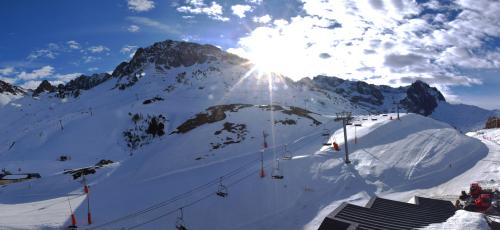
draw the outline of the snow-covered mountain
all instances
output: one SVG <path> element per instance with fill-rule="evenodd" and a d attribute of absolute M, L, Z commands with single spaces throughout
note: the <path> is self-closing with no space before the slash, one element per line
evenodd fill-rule
<path fill-rule="evenodd" d="M 15 99 L 21 98 L 26 92 L 25 90 L 20 87 L 12 85 L 6 82 L 0 80 L 0 108 L 5 105 L 7 104 L 11 101 Z"/>
<path fill-rule="evenodd" d="M 282 75 L 261 73 L 249 61 L 223 51 L 214 46 L 168 40 L 138 50 L 130 61 L 121 63 L 113 72 L 79 77 L 64 85 L 52 86 L 47 80 L 31 93 L 7 84 L 1 93 L 18 96 L 0 109 L 0 167 L 12 172 L 34 172 L 42 174 L 42 178 L 31 182 L 13 184 L 0 188 L 0 220 L 0 228 L 10 229 L 55 228 L 68 223 L 67 196 L 72 203 L 81 224 L 86 210 L 79 180 L 64 174 L 65 170 L 95 165 L 102 160 L 111 160 L 115 163 L 102 167 L 87 177 L 91 187 L 95 229 L 156 229 L 166 225 L 173 226 L 179 208 L 183 207 L 186 223 L 195 229 L 314 229 L 322 219 L 320 214 L 328 211 L 341 200 L 366 200 L 370 195 L 406 191 L 439 185 L 463 172 L 488 153 L 488 148 L 479 141 L 462 134 L 449 125 L 418 114 L 429 115 L 450 122 L 449 114 L 456 113 L 455 106 L 447 103 L 439 91 L 422 82 L 416 82 L 408 87 L 393 88 L 320 76 L 295 82 Z M 335 112 L 352 111 L 355 123 L 362 126 L 348 126 L 352 165 L 344 165 L 343 155 L 322 144 L 336 142 L 344 149 L 340 122 L 335 121 Z M 402 121 L 392 121 L 396 114 L 368 116 L 368 113 L 390 113 L 394 108 L 393 102 L 400 102 L 404 114 Z M 228 187 L 230 195 L 226 198 L 212 197 L 220 184 Z M 266 177 L 259 178 L 260 156 L 265 141 L 267 148 L 262 154 Z M 274 180 L 269 177 L 278 167 L 284 180 Z M 293 160 L 283 160 L 284 155 L 291 155 Z M 61 161 L 61 156 L 68 156 L 71 160 Z M 465 105 L 460 111 L 473 108 Z M 470 123 L 458 119 L 459 124 Z M 30 222 L 23 213 L 29 213 Z"/>

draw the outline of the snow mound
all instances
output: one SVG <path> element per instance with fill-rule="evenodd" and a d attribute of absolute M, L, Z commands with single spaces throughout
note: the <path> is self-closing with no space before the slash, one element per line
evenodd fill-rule
<path fill-rule="evenodd" d="M 479 213 L 470 212 L 463 210 L 458 210 L 455 215 L 451 217 L 444 223 L 432 224 L 424 228 L 420 228 L 423 230 L 432 230 L 453 229 L 490 229 L 488 224 L 483 214 Z"/>

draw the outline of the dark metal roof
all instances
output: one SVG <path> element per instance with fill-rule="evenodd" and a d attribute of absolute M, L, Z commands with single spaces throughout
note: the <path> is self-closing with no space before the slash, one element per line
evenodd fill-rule
<path fill-rule="evenodd" d="M 420 197 L 415 197 L 415 204 L 413 204 L 374 197 L 369 201 L 365 207 L 349 204 L 345 202 L 326 217 L 319 228 L 319 230 L 333 230 L 356 229 L 376 229 L 387 230 L 412 229 L 428 226 L 433 223 L 440 223 L 445 221 L 455 213 L 455 209 L 453 205 L 450 201 L 446 201 Z"/>

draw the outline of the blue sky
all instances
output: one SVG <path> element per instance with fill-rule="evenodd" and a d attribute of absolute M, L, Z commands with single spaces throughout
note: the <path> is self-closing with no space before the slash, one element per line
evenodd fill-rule
<path fill-rule="evenodd" d="M 155 42 L 170 39 L 212 44 L 250 59 L 260 65 L 296 79 L 323 74 L 349 79 L 365 80 L 371 83 L 397 86 L 408 84 L 417 79 L 422 79 L 443 91 L 448 100 L 499 109 L 500 87 L 500 2 L 495 0 L 418 1 L 404 0 L 376 0 L 358 1 L 336 0 L 295 0 L 291 1 L 271 0 L 208 1 L 204 0 L 90 0 L 80 1 L 54 0 L 48 1 L 28 0 L 0 1 L 0 27 L 2 31 L 0 38 L 0 79 L 29 88 L 35 87 L 43 78 L 55 83 L 64 83 L 79 75 L 111 71 L 121 62 L 128 60 L 137 47 L 147 46 Z"/>

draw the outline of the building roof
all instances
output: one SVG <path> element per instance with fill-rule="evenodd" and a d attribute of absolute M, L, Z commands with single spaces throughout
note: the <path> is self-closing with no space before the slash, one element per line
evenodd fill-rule
<path fill-rule="evenodd" d="M 326 217 L 319 228 L 319 230 L 367 229 L 392 229 L 396 230 L 403 229 L 413 229 L 427 226 L 433 223 L 440 223 L 445 221 L 455 213 L 455 209 L 453 205 L 450 201 L 446 201 L 420 197 L 415 197 L 415 204 L 413 204 L 374 197 L 369 201 L 365 207 L 350 204 L 345 202 Z"/>

